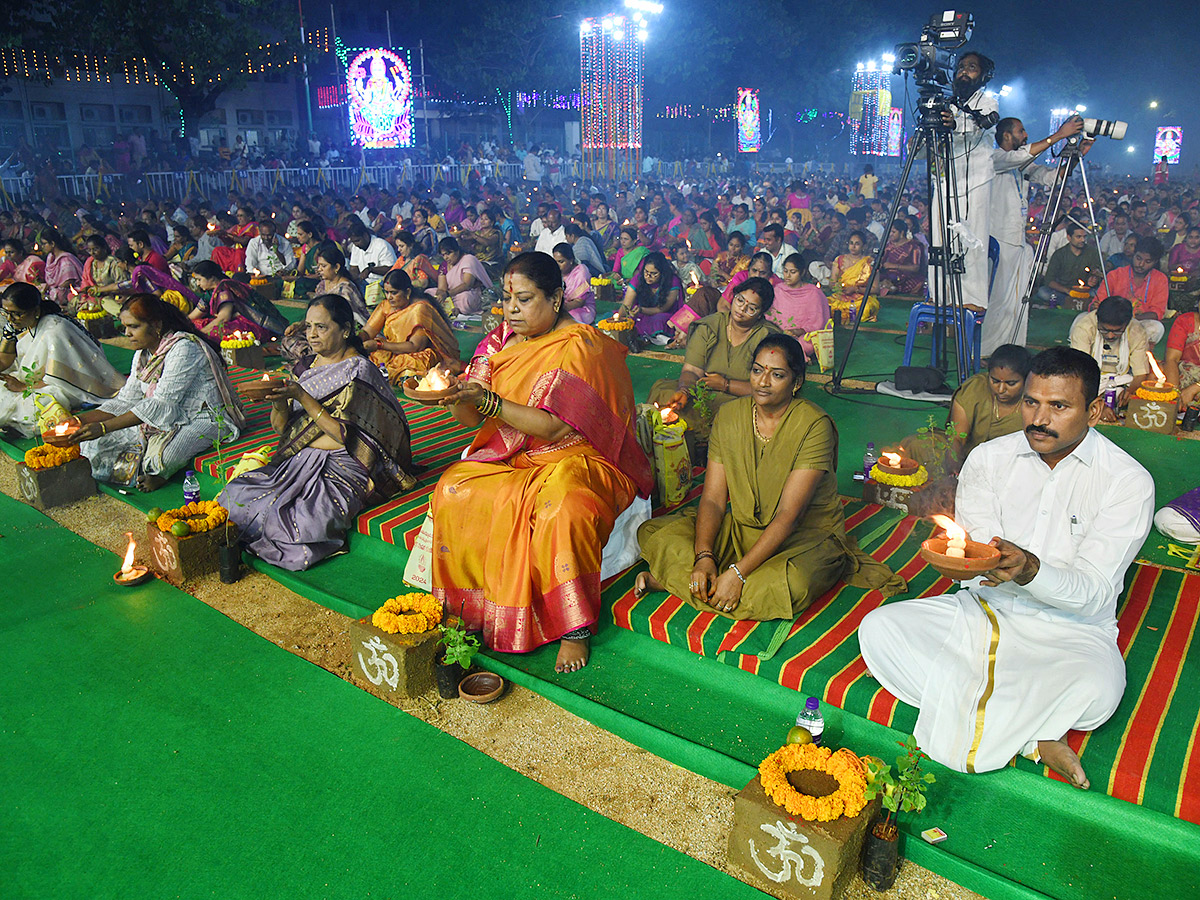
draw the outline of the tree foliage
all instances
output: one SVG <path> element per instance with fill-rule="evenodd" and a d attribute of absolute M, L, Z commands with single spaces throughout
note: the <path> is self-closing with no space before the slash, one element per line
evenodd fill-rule
<path fill-rule="evenodd" d="M 36 38 L 36 47 L 50 54 L 66 58 L 81 52 L 104 60 L 111 72 L 123 72 L 126 60 L 143 61 L 179 103 L 189 121 L 214 109 L 222 92 L 242 86 L 265 62 L 286 63 L 300 50 L 295 4 L 279 0 L 49 0 L 36 22 L 23 33 Z"/>

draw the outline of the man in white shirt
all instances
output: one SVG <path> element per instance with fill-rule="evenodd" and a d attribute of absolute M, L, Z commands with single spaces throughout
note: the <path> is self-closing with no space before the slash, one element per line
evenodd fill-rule
<path fill-rule="evenodd" d="M 265 218 L 258 225 L 259 235 L 250 239 L 246 247 L 245 271 L 252 275 L 256 273 L 266 276 L 274 276 L 295 265 L 295 257 L 290 243 L 278 234 L 274 223 L 271 219 Z"/>
<path fill-rule="evenodd" d="M 777 223 L 771 223 L 764 226 L 761 236 L 761 251 L 767 253 L 772 258 L 772 273 L 781 278 L 783 264 L 790 255 L 795 252 L 795 248 L 785 244 L 783 227 Z"/>
<path fill-rule="evenodd" d="M 970 50 L 959 57 L 954 81 L 955 111 L 943 113 L 945 125 L 953 128 L 951 154 L 953 159 L 960 228 L 967 233 L 956 233 L 955 227 L 950 230 L 950 252 L 963 251 L 966 268 L 961 278 L 963 304 L 976 311 L 987 309 L 988 304 L 990 189 L 994 174 L 991 155 L 993 145 L 992 130 L 999 118 L 996 100 L 985 93 L 984 87 L 992 75 L 993 65 L 989 58 Z M 942 245 L 941 202 L 935 202 L 931 210 L 931 247 L 936 252 Z M 931 266 L 929 283 L 934 285 L 937 275 Z"/>
<path fill-rule="evenodd" d="M 1116 610 L 1126 570 L 1148 534 L 1154 510 L 1154 482 L 1145 468 L 1092 427 L 1101 419 L 1100 369 L 1087 353 L 1056 346 L 1034 357 L 1022 404 L 1025 430 L 983 443 L 966 457 L 957 489 L 956 519 L 969 536 L 1001 550 L 996 567 L 955 594 L 893 602 L 867 614 L 859 629 L 860 648 L 870 672 L 895 696 L 919 709 L 914 736 L 930 757 L 958 771 L 981 772 L 1004 768 L 1016 754 L 1034 755 L 1080 789 L 1090 786 L 1078 757 L 1062 738 L 1070 729 L 1089 731 L 1106 722 L 1118 706 L 1125 688 L 1124 662 L 1117 644 Z"/>
<path fill-rule="evenodd" d="M 1028 216 L 1028 185 L 1030 181 L 1049 186 L 1054 184 L 1056 169 L 1035 164 L 1035 159 L 1051 145 L 1082 130 L 1082 118 L 1075 116 L 1067 120 L 1054 135 L 1029 145 L 1027 132 L 1019 118 L 1000 119 L 996 127 L 997 148 L 993 151 L 992 160 L 996 176 L 991 189 L 990 229 L 999 246 L 999 255 L 988 301 L 988 312 L 982 327 L 981 354 L 986 358 L 1000 345 L 1010 343 L 1025 346 L 1028 326 L 1027 306 L 1023 302 L 1033 263 L 1033 251 L 1026 239 L 1026 224 Z M 1083 148 L 1084 154 L 1091 147 L 1090 141 Z"/>
<path fill-rule="evenodd" d="M 874 218 L 874 210 L 869 207 L 863 207 L 865 229 L 875 236 L 877 242 L 883 242 L 884 238 L 883 225 Z"/>
<path fill-rule="evenodd" d="M 1110 226 L 1103 234 L 1100 239 L 1100 253 L 1105 261 L 1115 255 L 1122 253 L 1125 241 L 1130 232 L 1130 224 L 1128 214 L 1117 210 L 1110 219 Z"/>
<path fill-rule="evenodd" d="M 550 203 L 541 218 L 542 227 L 537 237 L 534 249 L 552 256 L 552 249 L 558 244 L 566 241 L 565 231 L 561 223 L 561 215 L 557 206 Z"/>
<path fill-rule="evenodd" d="M 364 281 L 364 296 L 370 305 L 376 305 L 381 295 L 381 289 L 377 287 L 396 260 L 396 252 L 388 242 L 368 231 L 364 226 L 352 220 L 348 233 L 348 239 L 350 250 L 350 273 L 352 278 Z"/>

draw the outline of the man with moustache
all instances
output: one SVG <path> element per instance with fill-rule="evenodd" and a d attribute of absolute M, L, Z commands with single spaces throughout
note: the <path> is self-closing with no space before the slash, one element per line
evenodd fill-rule
<path fill-rule="evenodd" d="M 995 172 L 992 160 L 993 131 L 999 118 L 996 100 L 985 94 L 984 87 L 991 77 L 994 65 L 990 59 L 972 50 L 959 57 L 953 84 L 953 109 L 943 113 L 943 124 L 951 130 L 951 154 L 954 166 L 955 191 L 958 199 L 958 221 L 966 233 L 956 235 L 952 226 L 950 246 L 951 253 L 961 246 L 965 256 L 965 270 L 961 277 L 963 305 L 977 312 L 988 307 L 988 252 L 991 187 Z M 939 205 L 936 201 L 932 210 L 931 245 L 936 250 L 942 242 Z M 936 284 L 936 275 L 931 266 L 929 284 Z M 939 179 L 935 184 L 940 192 L 942 183 Z M 947 210 L 954 210 L 947 201 Z"/>
<path fill-rule="evenodd" d="M 1125 687 L 1124 662 L 1117 645 L 1116 610 L 1126 570 L 1148 534 L 1154 510 L 1154 482 L 1143 467 L 1094 428 L 1104 404 L 1098 395 L 1101 370 L 1089 354 L 1057 346 L 1034 357 L 1022 402 L 1025 430 L 980 444 L 966 458 L 957 489 L 956 520 L 973 540 L 986 541 L 1001 551 L 996 567 L 955 594 L 892 602 L 866 615 L 858 631 L 862 655 L 871 673 L 897 698 L 919 708 L 915 739 L 933 759 L 959 771 L 982 772 L 1005 767 L 1018 752 L 1048 765 L 1079 789 L 1090 785 L 1078 757 L 1063 739 L 1069 730 L 1091 731 L 1107 721 L 1119 704 Z"/>

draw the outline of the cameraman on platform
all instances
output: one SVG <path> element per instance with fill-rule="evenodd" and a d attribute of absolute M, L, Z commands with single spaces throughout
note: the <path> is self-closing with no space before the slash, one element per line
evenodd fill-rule
<path fill-rule="evenodd" d="M 959 220 L 967 232 L 954 241 L 954 230 L 951 230 L 951 247 L 959 243 L 964 251 L 965 270 L 961 278 L 963 306 L 977 312 L 988 307 L 988 251 L 990 208 L 990 191 L 995 172 L 991 156 L 993 143 L 991 134 L 999 118 L 996 99 L 985 94 L 984 88 L 994 73 L 994 63 L 987 57 L 975 51 L 969 51 L 959 56 L 953 82 L 952 110 L 942 111 L 943 125 L 953 130 L 951 151 L 955 173 L 955 189 L 958 199 Z M 935 247 L 941 243 L 939 210 L 936 203 L 931 213 L 931 244 Z M 953 217 L 952 206 L 946 201 L 947 213 Z M 931 285 L 937 275 L 931 270 Z"/>
<path fill-rule="evenodd" d="M 999 255 L 989 297 L 988 311 L 982 327 L 981 354 L 985 359 L 999 346 L 1007 343 L 1025 345 L 1028 321 L 1022 300 L 1031 272 L 1034 254 L 1026 239 L 1026 223 L 1028 215 L 1028 185 L 1030 181 L 1052 187 L 1056 178 L 1057 168 L 1035 164 L 1035 158 L 1059 141 L 1080 134 L 1084 125 L 1082 117 L 1072 116 L 1052 135 L 1031 145 L 1022 122 L 1015 118 L 1002 118 L 996 125 L 996 147 L 991 154 L 996 176 L 991 189 L 990 227 L 999 247 Z M 1081 155 L 1086 155 L 1093 142 L 1088 139 L 1082 143 Z"/>

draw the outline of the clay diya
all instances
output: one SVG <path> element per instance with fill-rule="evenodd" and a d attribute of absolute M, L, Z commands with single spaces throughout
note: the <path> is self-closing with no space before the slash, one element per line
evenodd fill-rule
<path fill-rule="evenodd" d="M 265 372 L 261 379 L 243 382 L 237 385 L 237 392 L 241 398 L 254 402 L 266 400 L 268 396 L 276 391 L 285 383 L 285 379 L 281 377 L 273 377 Z"/>
<path fill-rule="evenodd" d="M 1000 550 L 989 545 L 970 540 L 965 531 L 945 515 L 934 515 L 934 519 L 947 533 L 942 536 L 929 538 L 921 544 L 920 553 L 923 559 L 944 576 L 957 580 L 971 580 L 995 568 L 1000 559 Z"/>
<path fill-rule="evenodd" d="M 884 452 L 877 463 L 880 470 L 885 473 L 898 476 L 910 476 L 916 474 L 920 464 L 915 460 L 895 452 Z"/>
<path fill-rule="evenodd" d="M 402 387 L 404 395 L 408 398 L 421 403 L 435 403 L 449 395 L 456 386 L 453 376 L 443 367 L 437 366 L 425 374 L 419 381 L 415 378 L 410 377 L 403 382 Z"/>
<path fill-rule="evenodd" d="M 60 422 L 48 430 L 42 433 L 44 443 L 57 447 L 68 447 L 74 443 L 74 435 L 82 428 L 82 424 L 77 417 L 71 417 Z"/>
<path fill-rule="evenodd" d="M 126 535 L 130 539 L 121 569 L 113 575 L 114 582 L 123 586 L 134 586 L 145 582 L 153 577 L 153 573 L 148 566 L 133 563 L 136 546 L 131 533 L 127 531 Z"/>

